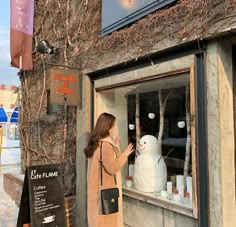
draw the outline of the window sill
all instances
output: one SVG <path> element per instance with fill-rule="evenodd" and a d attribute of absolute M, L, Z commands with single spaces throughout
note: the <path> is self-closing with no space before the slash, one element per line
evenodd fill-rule
<path fill-rule="evenodd" d="M 184 203 L 179 203 L 166 199 L 161 198 L 158 194 L 154 193 L 146 193 L 138 191 L 133 187 L 130 188 L 123 186 L 123 195 L 148 203 L 173 211 L 194 218 L 192 206 L 193 205 L 188 202 Z"/>

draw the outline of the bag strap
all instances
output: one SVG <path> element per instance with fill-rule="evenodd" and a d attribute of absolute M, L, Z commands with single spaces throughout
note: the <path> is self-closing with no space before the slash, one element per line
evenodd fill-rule
<path fill-rule="evenodd" d="M 104 142 L 101 142 L 100 149 L 100 162 L 99 160 L 100 164 L 101 178 L 101 187 L 102 185 L 102 165 L 103 167 L 102 158 L 102 143 Z M 117 183 L 116 176 L 114 173 L 114 181 L 116 185 Z"/>

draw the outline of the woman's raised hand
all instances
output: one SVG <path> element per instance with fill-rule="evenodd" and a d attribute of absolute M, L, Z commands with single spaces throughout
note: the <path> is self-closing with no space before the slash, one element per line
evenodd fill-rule
<path fill-rule="evenodd" d="M 127 156 L 129 156 L 134 150 L 133 144 L 131 142 L 126 148 L 124 151 L 124 154 Z"/>

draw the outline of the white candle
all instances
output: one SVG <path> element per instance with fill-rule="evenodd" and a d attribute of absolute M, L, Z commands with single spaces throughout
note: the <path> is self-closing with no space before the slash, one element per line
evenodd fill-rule
<path fill-rule="evenodd" d="M 170 181 L 168 182 L 167 183 L 167 192 L 170 194 L 168 195 L 172 195 L 172 182 Z"/>
<path fill-rule="evenodd" d="M 126 186 L 129 188 L 132 187 L 133 182 L 131 180 L 127 180 L 126 182 Z"/>
<path fill-rule="evenodd" d="M 178 192 L 182 199 L 184 196 L 184 185 L 180 185 L 178 191 Z"/>
<path fill-rule="evenodd" d="M 181 191 L 183 187 L 184 189 L 184 176 L 182 175 L 177 175 L 176 178 L 176 186 L 178 191 L 180 191 L 181 188 Z"/>
<path fill-rule="evenodd" d="M 160 194 L 162 198 L 167 199 L 168 199 L 168 195 L 169 196 L 167 191 L 162 190 Z"/>
<path fill-rule="evenodd" d="M 129 166 L 129 176 L 133 176 L 133 172 L 134 166 L 135 165 L 131 164 Z"/>
<path fill-rule="evenodd" d="M 192 177 L 188 177 L 186 178 L 187 184 L 187 192 L 190 193 L 190 188 L 192 192 Z"/>
<path fill-rule="evenodd" d="M 179 194 L 174 194 L 173 196 L 173 200 L 178 203 L 181 201 L 181 198 Z"/>
<path fill-rule="evenodd" d="M 189 198 L 192 202 L 192 187 L 188 189 L 190 190 L 189 193 Z"/>

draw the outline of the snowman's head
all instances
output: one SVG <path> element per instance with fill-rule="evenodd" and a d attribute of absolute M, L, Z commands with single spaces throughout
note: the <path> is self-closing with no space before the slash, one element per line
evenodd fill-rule
<path fill-rule="evenodd" d="M 149 155 L 158 154 L 158 142 L 157 138 L 151 135 L 146 135 L 142 137 L 138 142 L 137 151 L 138 149 L 138 154 L 142 155 L 151 154 Z"/>

